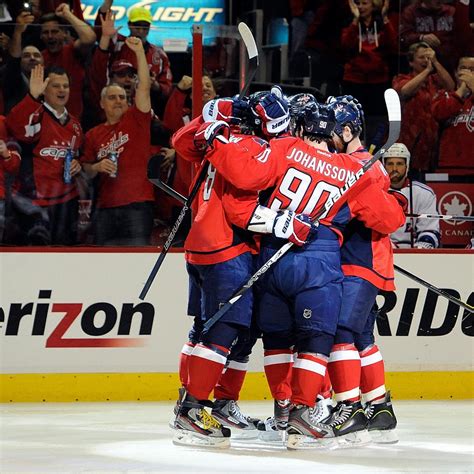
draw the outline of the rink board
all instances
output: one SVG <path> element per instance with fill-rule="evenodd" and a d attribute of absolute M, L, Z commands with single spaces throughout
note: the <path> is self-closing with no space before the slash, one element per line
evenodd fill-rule
<path fill-rule="evenodd" d="M 131 250 L 93 251 L 86 249 L 44 251 L 5 249 L 0 255 L 0 328 L 1 346 L 0 369 L 0 402 L 25 401 L 168 400 L 176 398 L 177 378 L 177 358 L 192 321 L 186 316 L 187 282 L 183 253 L 170 253 L 144 303 L 137 299 L 156 257 L 155 251 Z M 397 398 L 458 399 L 472 398 L 474 383 L 472 372 L 473 348 L 473 316 L 400 275 L 396 275 L 397 294 L 378 297 L 385 314 L 378 322 L 377 340 L 386 362 L 387 383 Z M 420 252 L 397 253 L 395 260 L 398 265 L 469 303 L 474 305 L 473 281 L 474 253 L 464 251 L 441 251 L 430 253 Z M 263 361 L 261 346 L 255 347 L 242 395 L 244 399 L 263 399 L 270 396 L 262 371 Z"/>

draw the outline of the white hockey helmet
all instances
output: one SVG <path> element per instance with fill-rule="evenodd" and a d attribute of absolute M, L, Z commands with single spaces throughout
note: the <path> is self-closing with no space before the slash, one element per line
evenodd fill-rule
<path fill-rule="evenodd" d="M 383 154 L 383 159 L 384 165 L 387 158 L 404 158 L 406 161 L 407 170 L 410 165 L 410 159 L 411 155 L 407 147 L 402 143 L 395 143 Z"/>

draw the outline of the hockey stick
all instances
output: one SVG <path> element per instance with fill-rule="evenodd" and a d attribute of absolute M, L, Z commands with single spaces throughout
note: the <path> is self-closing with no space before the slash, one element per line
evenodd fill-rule
<path fill-rule="evenodd" d="M 436 287 L 417 276 L 398 266 L 399 265 L 394 265 L 395 270 L 416 282 L 432 291 L 437 294 L 445 298 L 468 311 L 472 313 L 474 312 L 474 306 L 468 304 L 462 301 L 448 293 Z"/>
<path fill-rule="evenodd" d="M 435 219 L 443 220 L 464 221 L 474 221 L 474 216 L 449 215 L 435 214 L 416 214 L 412 213 L 410 214 L 406 214 L 406 217 L 416 218 Z"/>
<path fill-rule="evenodd" d="M 328 199 L 323 207 L 316 215 L 313 219 L 313 222 L 318 221 L 321 217 L 329 212 L 336 202 L 356 184 L 361 178 L 383 155 L 390 146 L 398 139 L 400 131 L 401 119 L 400 101 L 398 95 L 394 89 L 387 89 L 384 94 L 389 120 L 389 136 L 387 141 L 379 151 L 368 161 L 363 166 L 355 175 L 349 179 L 343 187 L 339 189 L 338 193 Z M 204 325 L 204 331 L 209 330 L 244 294 L 248 290 L 252 287 L 259 278 L 293 246 L 292 242 L 287 242 L 255 273 L 251 277 L 208 321 Z"/>
<path fill-rule="evenodd" d="M 139 300 L 144 300 L 156 276 L 170 248 L 180 226 L 190 208 L 192 203 L 200 188 L 202 183 L 206 177 L 208 172 L 208 162 L 202 164 L 202 166 L 199 174 L 191 191 L 189 196 L 185 202 L 174 224 L 159 256 L 153 267 L 143 288 L 139 296 Z"/>
<path fill-rule="evenodd" d="M 144 300 L 165 258 L 177 232 L 201 186 L 207 176 L 210 164 L 208 161 L 203 161 L 200 172 L 188 197 L 185 202 L 183 207 L 177 219 L 172 228 L 160 254 L 152 269 L 142 290 L 139 296 L 139 300 Z M 244 85 L 238 97 L 241 99 L 245 96 L 256 73 L 259 64 L 258 51 L 253 35 L 249 28 L 244 22 L 238 24 L 238 29 L 247 50 L 249 58 L 248 74 Z"/>
<path fill-rule="evenodd" d="M 152 178 L 148 177 L 149 181 L 153 184 L 159 188 L 171 197 L 177 200 L 183 204 L 185 204 L 188 198 L 187 198 L 181 194 L 176 191 L 171 187 L 158 178 Z"/>

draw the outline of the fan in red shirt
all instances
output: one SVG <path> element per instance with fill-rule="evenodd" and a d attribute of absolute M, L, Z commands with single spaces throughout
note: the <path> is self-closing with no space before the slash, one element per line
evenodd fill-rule
<path fill-rule="evenodd" d="M 0 115 L 0 243 L 3 243 L 3 236 L 5 228 L 5 177 L 6 173 L 12 175 L 17 174 L 20 166 L 21 157 L 16 146 L 12 143 L 8 141 L 8 133 L 5 124 L 5 117 Z"/>
<path fill-rule="evenodd" d="M 455 74 L 457 85 L 456 91 L 442 91 L 435 96 L 432 106 L 434 118 L 442 124 L 442 130 L 440 139 L 439 160 L 438 164 L 439 168 L 458 169 L 463 170 L 468 169 L 472 172 L 474 168 L 474 159 L 473 155 L 474 143 L 474 57 L 461 57 Z"/>
<path fill-rule="evenodd" d="M 14 202 L 21 217 L 27 244 L 44 244 L 71 245 L 77 242 L 78 192 L 75 180 L 65 183 L 64 174 L 65 161 L 69 151 L 72 155 L 70 173 L 73 178 L 81 169 L 79 162 L 74 158 L 83 141 L 83 133 L 78 119 L 69 114 L 65 106 L 69 98 L 69 78 L 65 71 L 58 67 L 52 67 L 45 71 L 42 65 L 37 65 L 31 72 L 29 94 L 15 106 L 7 117 L 7 127 L 19 142 L 31 144 L 33 148 L 31 161 L 24 157 L 21 174 L 13 188 Z M 39 100 L 43 96 L 43 101 Z"/>
<path fill-rule="evenodd" d="M 98 176 L 98 189 L 94 239 L 97 245 L 148 245 L 153 225 L 153 188 L 147 177 L 147 167 L 150 156 L 150 131 L 151 115 L 150 92 L 150 77 L 142 43 L 139 38 L 130 37 L 126 39 L 127 47 L 135 53 L 137 66 L 138 78 L 134 105 L 129 107 L 125 90 L 120 86 L 112 84 L 104 88 L 101 95 L 101 106 L 104 110 L 107 118 L 106 122 L 92 129 L 87 133 L 84 153 L 81 158 L 86 172 L 90 177 Z"/>
<path fill-rule="evenodd" d="M 434 51 L 427 43 L 421 42 L 410 46 L 407 57 L 411 68 L 411 73 L 397 75 L 393 80 L 393 88 L 399 93 L 402 104 L 402 126 L 399 141 L 405 144 L 411 151 L 412 156 L 411 165 L 412 171 L 423 172 L 429 171 L 434 167 L 437 147 L 438 131 L 438 124 L 432 115 L 431 106 L 433 99 L 437 92 L 443 89 L 450 91 L 454 89 L 454 82 L 447 71 L 437 59 Z"/>
<path fill-rule="evenodd" d="M 65 69 L 71 79 L 71 92 L 68 104 L 68 110 L 77 117 L 81 119 L 83 108 L 83 101 L 82 94 L 85 76 L 84 60 L 96 40 L 96 36 L 92 28 L 73 14 L 67 4 L 62 3 L 56 8 L 55 13 L 51 13 L 44 15 L 40 18 L 41 28 L 41 38 L 47 48 L 42 51 L 45 67 L 53 65 L 59 66 Z M 79 37 L 72 43 L 66 44 L 65 26 L 63 22 L 70 24 L 76 32 Z"/>

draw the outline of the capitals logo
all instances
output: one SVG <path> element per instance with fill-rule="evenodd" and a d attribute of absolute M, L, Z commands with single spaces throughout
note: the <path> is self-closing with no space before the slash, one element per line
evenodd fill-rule
<path fill-rule="evenodd" d="M 461 216 L 471 216 L 473 208 L 472 203 L 470 199 L 466 194 L 459 191 L 450 191 L 443 195 L 439 201 L 438 206 L 439 213 L 443 214 Z M 460 221 L 446 220 L 446 222 L 454 226 L 463 224 L 467 221 Z"/>

